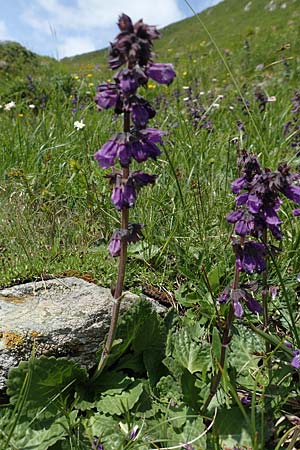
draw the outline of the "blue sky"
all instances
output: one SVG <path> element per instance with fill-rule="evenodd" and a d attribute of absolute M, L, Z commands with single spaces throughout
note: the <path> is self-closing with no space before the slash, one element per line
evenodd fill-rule
<path fill-rule="evenodd" d="M 13 40 L 19 42 L 31 50 L 39 54 L 52 56 L 58 59 L 103 48 L 113 39 L 117 32 L 116 21 L 119 14 L 123 12 L 131 16 L 134 21 L 143 18 L 145 22 L 160 27 L 193 15 L 184 0 L 126 0 L 126 2 L 119 0 L 0 0 L 1 9 L 0 28 L 0 40 Z M 188 0 L 192 7 L 198 12 L 221 1 L 222 0 Z"/>

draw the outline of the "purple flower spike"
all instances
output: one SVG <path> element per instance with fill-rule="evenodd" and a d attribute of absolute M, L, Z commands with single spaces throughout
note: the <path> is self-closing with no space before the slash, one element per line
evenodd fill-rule
<path fill-rule="evenodd" d="M 172 64 L 167 64 L 153 63 L 148 67 L 147 71 L 147 75 L 151 78 L 158 83 L 163 84 L 169 85 L 174 79 L 176 75 Z"/>
<path fill-rule="evenodd" d="M 299 351 L 298 349 L 293 351 L 294 356 L 291 362 L 291 366 L 297 369 L 300 369 L 300 349 Z"/>

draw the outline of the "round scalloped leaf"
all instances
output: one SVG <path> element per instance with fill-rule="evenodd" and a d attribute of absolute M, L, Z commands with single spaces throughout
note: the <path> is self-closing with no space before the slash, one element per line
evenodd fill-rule
<path fill-rule="evenodd" d="M 10 370 L 7 382 L 7 392 L 10 397 L 11 404 L 15 404 L 18 400 L 20 393 L 23 392 L 22 395 L 26 395 L 26 401 L 25 405 L 26 409 L 33 408 L 41 408 L 46 406 L 50 401 L 64 392 L 68 391 L 68 386 L 73 387 L 78 383 L 85 383 L 87 380 L 87 372 L 78 364 L 68 359 L 42 356 L 39 358 L 33 358 L 28 361 L 21 362 L 19 366 Z"/>

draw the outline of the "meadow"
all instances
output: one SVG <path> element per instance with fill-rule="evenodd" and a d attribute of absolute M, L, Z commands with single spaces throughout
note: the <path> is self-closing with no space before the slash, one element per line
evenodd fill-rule
<path fill-rule="evenodd" d="M 161 39 L 154 42 L 157 60 L 175 65 L 176 77 L 168 87 L 151 80 L 139 91 L 157 110 L 150 126 L 166 132 L 159 158 L 144 162 L 147 171 L 157 175 L 156 185 L 144 188 L 130 213 L 132 221 L 144 224 L 144 239 L 129 246 L 124 289 L 138 294 L 155 292 L 155 298 L 169 298 L 172 306 L 164 318 L 151 311 L 149 304 L 141 299 L 119 323 L 115 345 L 104 370 L 96 380 L 83 369 L 64 359 L 33 358 L 10 372 L 7 394 L 0 406 L 0 449 L 45 450 L 89 449 L 106 450 L 182 448 L 188 450 L 246 449 L 265 450 L 299 448 L 300 437 L 299 364 L 299 342 L 300 222 L 292 200 L 283 197 L 279 214 L 283 238 L 278 241 L 270 232 L 265 243 L 267 251 L 267 270 L 261 274 L 240 273 L 242 286 L 255 282 L 258 287 L 254 297 L 262 304 L 268 303 L 267 315 L 245 309 L 243 316 L 230 320 L 230 342 L 224 338 L 231 306 L 219 299 L 235 277 L 236 255 L 232 246 L 234 227 L 225 217 L 236 208 L 231 183 L 243 175 L 238 163 L 244 151 L 257 156 L 263 168 L 275 172 L 280 164 L 287 163 L 293 173 L 299 173 L 300 129 L 300 39 L 299 28 L 300 6 L 298 1 L 226 0 L 201 14 L 163 29 Z M 93 155 L 113 134 L 120 131 L 120 118 L 111 110 L 98 112 L 94 100 L 98 83 L 112 80 L 113 74 L 107 67 L 107 50 L 66 59 L 60 62 L 34 55 L 15 46 L 8 50 L 0 45 L 0 58 L 7 58 L 8 66 L 0 72 L 1 200 L 0 223 L 0 285 L 4 287 L 28 281 L 71 275 L 90 280 L 109 288 L 116 278 L 117 262 L 107 251 L 112 232 L 118 226 L 120 213 L 111 204 L 111 188 Z M 206 405 L 218 373 L 220 377 L 210 403 Z M 226 345 L 225 362 L 221 358 Z"/>

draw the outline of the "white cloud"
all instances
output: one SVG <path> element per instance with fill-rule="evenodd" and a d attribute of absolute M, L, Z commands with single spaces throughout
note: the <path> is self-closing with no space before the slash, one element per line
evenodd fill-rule
<path fill-rule="evenodd" d="M 7 28 L 7 27 L 4 21 L 0 20 L 0 40 L 9 40 L 10 38 Z"/>
<path fill-rule="evenodd" d="M 74 36 L 64 38 L 63 42 L 57 44 L 58 55 L 59 59 L 67 56 L 71 56 L 88 52 L 96 50 L 93 40 L 88 37 Z"/>
<path fill-rule="evenodd" d="M 110 0 L 109 2 L 102 0 L 75 0 L 73 6 L 66 6 L 59 0 L 34 0 L 26 10 L 23 15 L 24 20 L 34 28 L 42 31 L 46 22 L 50 23 L 55 29 L 72 30 L 85 30 L 107 28 L 113 27 L 116 22 L 118 15 L 123 12 L 131 16 L 135 21 L 142 17 L 146 23 L 154 24 L 160 27 L 172 22 L 180 20 L 184 17 L 177 4 L 176 0 L 141 0 L 127 0 L 125 8 L 122 0 Z M 45 21 L 45 13 L 48 17 Z"/>

